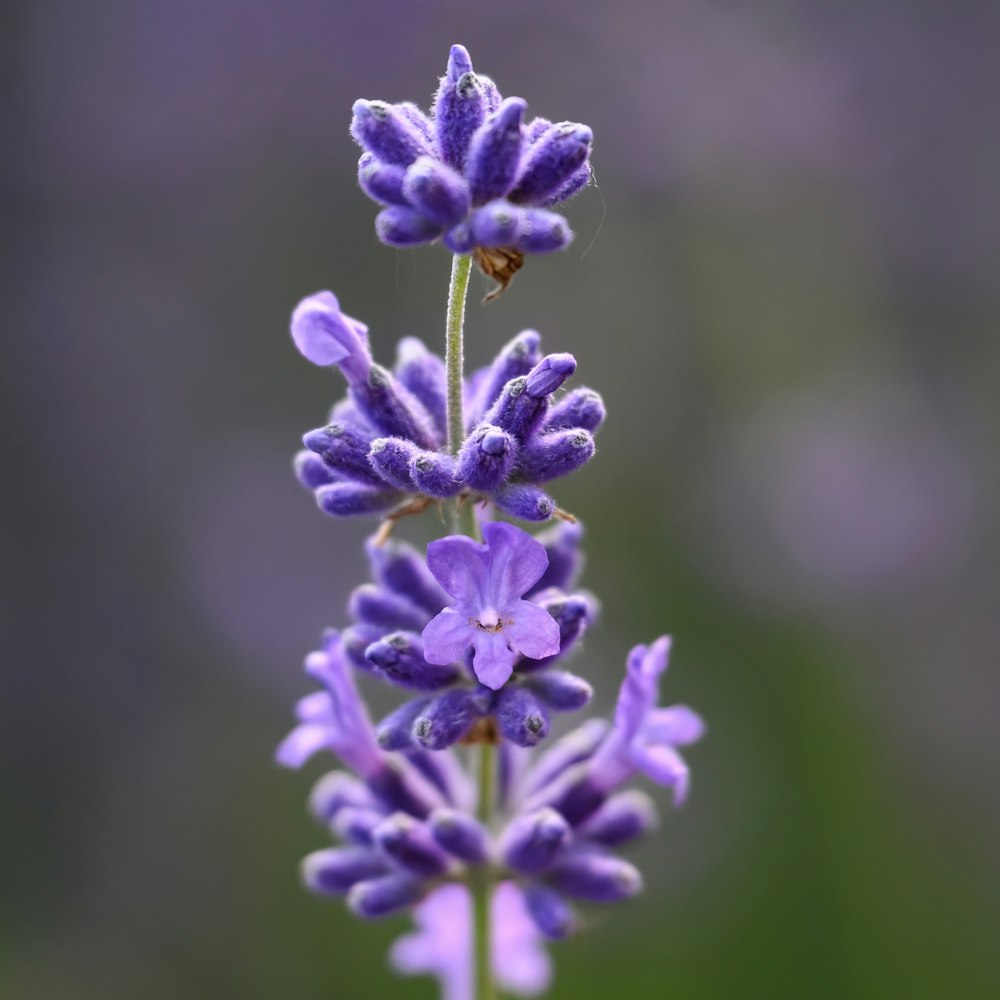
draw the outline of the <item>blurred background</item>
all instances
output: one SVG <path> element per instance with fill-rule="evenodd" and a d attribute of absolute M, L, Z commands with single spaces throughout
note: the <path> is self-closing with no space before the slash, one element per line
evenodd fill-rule
<path fill-rule="evenodd" d="M 372 205 L 357 191 L 349 106 L 358 97 L 429 102 L 452 42 L 462 41 L 505 93 L 526 96 L 532 113 L 593 125 L 597 184 L 567 208 L 578 239 L 566 254 L 532 260 L 497 304 L 479 307 L 487 282 L 474 278 L 466 350 L 476 364 L 525 326 L 579 359 L 577 380 L 603 392 L 610 412 L 595 462 L 554 491 L 588 526 L 587 585 L 604 598 L 604 616 L 575 665 L 611 704 L 628 647 L 668 630 L 676 643 L 664 697 L 696 705 L 710 723 L 709 739 L 691 751 L 693 796 L 634 857 L 648 877 L 639 902 L 594 915 L 592 934 L 558 947 L 554 997 L 1000 997 L 1000 728 L 997 435 L 1000 214 L 996 3 L 691 0 L 345 4 L 329 0 L 15 0 L 3 9 L 3 277 L 0 673 L 0 995 L 6 1000 L 103 1000 L 435 997 L 431 980 L 396 981 L 383 956 L 406 920 L 366 926 L 299 888 L 297 860 L 328 841 L 304 810 L 318 762 L 301 774 L 278 771 L 271 755 L 307 685 L 300 663 L 324 626 L 344 624 L 347 592 L 366 577 L 359 544 L 372 526 L 325 519 L 289 471 L 298 440 L 342 393 L 341 381 L 301 361 L 287 337 L 288 314 L 301 296 L 329 286 L 368 325 L 383 361 L 405 333 L 441 345 L 449 257 L 438 247 L 400 254 L 375 242 Z"/>

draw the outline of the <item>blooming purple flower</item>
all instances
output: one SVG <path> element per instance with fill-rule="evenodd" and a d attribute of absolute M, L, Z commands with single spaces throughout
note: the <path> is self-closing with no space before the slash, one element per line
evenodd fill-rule
<path fill-rule="evenodd" d="M 468 890 L 464 886 L 452 884 L 439 887 L 413 910 L 417 930 L 398 939 L 393 945 L 389 960 L 403 974 L 432 974 L 440 981 L 442 1000 L 473 1000 L 472 909 Z M 528 912 L 522 890 L 512 882 L 503 882 L 496 888 L 491 905 L 491 958 L 494 975 L 501 989 L 522 996 L 534 996 L 545 990 L 551 980 L 551 961 L 543 946 L 543 939 Z"/>
<path fill-rule="evenodd" d="M 503 100 L 492 81 L 475 73 L 467 49 L 454 45 L 435 99 L 431 119 L 411 103 L 392 104 L 365 100 L 355 102 L 351 133 L 364 151 L 358 169 L 359 184 L 368 196 L 384 207 L 376 220 L 376 232 L 381 241 L 399 248 L 441 240 L 451 251 L 464 254 L 476 251 L 480 266 L 490 274 L 492 265 L 517 269 L 516 255 L 565 249 L 573 235 L 562 216 L 548 210 L 584 189 L 591 177 L 589 158 L 594 134 L 587 126 L 570 122 L 554 123 L 540 117 L 524 122 L 525 100 L 513 97 Z M 512 252 L 508 255 L 478 254 L 497 247 Z M 505 274 L 494 274 L 505 285 Z"/>
<path fill-rule="evenodd" d="M 510 678 L 518 653 L 536 660 L 559 652 L 559 627 L 547 611 L 522 597 L 543 575 L 548 563 L 544 546 L 526 533 L 510 524 L 493 523 L 483 526 L 484 544 L 480 544 L 465 536 L 453 536 L 433 541 L 428 547 L 428 568 L 455 603 L 438 614 L 423 630 L 424 655 L 431 664 L 449 664 L 463 657 L 470 645 L 474 650 L 473 668 L 480 682 L 496 691 Z"/>

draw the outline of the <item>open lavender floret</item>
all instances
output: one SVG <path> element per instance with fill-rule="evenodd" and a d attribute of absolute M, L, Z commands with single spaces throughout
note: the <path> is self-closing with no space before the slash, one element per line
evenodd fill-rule
<path fill-rule="evenodd" d="M 577 366 L 574 357 L 565 353 L 541 356 L 539 334 L 525 330 L 503 347 L 492 364 L 467 377 L 464 388 L 467 436 L 456 457 L 446 453 L 446 387 L 443 361 L 413 336 L 400 342 L 396 364 L 391 372 L 373 362 L 365 325 L 341 312 L 336 296 L 327 291 L 303 299 L 292 316 L 291 335 L 302 355 L 319 366 L 338 366 L 348 383 L 348 397 L 333 407 L 328 424 L 304 435 L 305 450 L 296 455 L 295 470 L 302 484 L 313 491 L 321 509 L 334 516 L 386 515 L 415 503 L 461 496 L 489 499 L 502 513 L 528 521 L 547 521 L 558 509 L 543 485 L 584 465 L 595 453 L 594 434 L 606 415 L 600 395 L 585 387 L 556 395 Z"/>

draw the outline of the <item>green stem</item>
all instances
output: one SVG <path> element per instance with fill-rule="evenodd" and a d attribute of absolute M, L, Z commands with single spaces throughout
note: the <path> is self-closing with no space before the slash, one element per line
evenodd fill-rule
<path fill-rule="evenodd" d="M 463 331 L 466 299 L 472 260 L 470 256 L 456 254 L 453 258 L 449 290 L 446 329 L 446 371 L 448 450 L 451 455 L 457 454 L 465 437 L 463 406 Z M 456 533 L 477 537 L 477 528 L 474 509 L 470 503 L 459 498 L 455 501 L 451 513 L 452 530 Z"/>
<path fill-rule="evenodd" d="M 491 928 L 491 906 L 493 887 L 489 873 L 484 871 L 472 884 L 474 933 L 473 934 L 475 999 L 480 1000 L 496 1000 L 498 995 L 492 969 Z M 482 744 L 479 749 L 479 788 L 477 816 L 485 825 L 489 825 L 493 813 L 495 793 L 494 789 L 495 761 L 494 747 L 490 744 Z"/>

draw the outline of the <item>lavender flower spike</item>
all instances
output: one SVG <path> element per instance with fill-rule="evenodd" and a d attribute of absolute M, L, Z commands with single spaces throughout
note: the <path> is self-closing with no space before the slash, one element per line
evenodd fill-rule
<path fill-rule="evenodd" d="M 455 600 L 455 606 L 445 608 L 423 629 L 424 657 L 431 663 L 445 665 L 460 659 L 471 645 L 474 649 L 473 669 L 480 682 L 497 691 L 512 674 L 517 653 L 536 659 L 555 654 L 559 648 L 559 629 L 555 621 L 542 607 L 522 599 L 543 574 L 548 562 L 544 546 L 516 527 L 503 523 L 489 523 L 483 529 L 485 544 L 481 545 L 464 536 L 452 536 L 432 542 L 427 550 L 427 566 L 447 593 Z"/>

